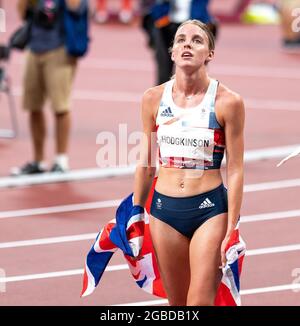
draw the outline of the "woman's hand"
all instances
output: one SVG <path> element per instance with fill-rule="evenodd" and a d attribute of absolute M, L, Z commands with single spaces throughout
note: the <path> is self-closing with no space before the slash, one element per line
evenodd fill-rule
<path fill-rule="evenodd" d="M 227 261 L 226 256 L 226 250 L 225 252 L 228 243 L 230 239 L 230 235 L 232 234 L 226 234 L 226 235 L 223 241 L 222 240 L 221 249 L 221 264 L 220 268 L 224 268 L 226 264 Z"/>

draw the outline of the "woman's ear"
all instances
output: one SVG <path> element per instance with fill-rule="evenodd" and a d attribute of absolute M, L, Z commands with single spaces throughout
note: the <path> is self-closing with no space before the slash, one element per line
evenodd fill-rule
<path fill-rule="evenodd" d="M 214 55 L 214 51 L 213 50 L 211 51 L 210 52 L 206 60 L 205 61 L 205 65 L 206 65 L 213 59 Z"/>
<path fill-rule="evenodd" d="M 169 52 L 171 56 L 171 60 L 174 62 L 175 61 L 173 49 L 171 48 L 170 47 Z"/>

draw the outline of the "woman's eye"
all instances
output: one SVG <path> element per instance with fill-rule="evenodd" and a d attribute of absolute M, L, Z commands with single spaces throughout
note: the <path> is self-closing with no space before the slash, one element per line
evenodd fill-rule
<path fill-rule="evenodd" d="M 184 39 L 182 38 L 180 38 L 176 41 L 179 43 L 185 42 L 184 41 Z"/>
<path fill-rule="evenodd" d="M 194 39 L 194 42 L 197 44 L 201 44 L 202 43 L 200 39 Z"/>

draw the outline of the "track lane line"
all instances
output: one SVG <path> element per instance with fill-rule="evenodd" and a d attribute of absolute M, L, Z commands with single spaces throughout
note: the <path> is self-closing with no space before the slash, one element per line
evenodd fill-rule
<path fill-rule="evenodd" d="M 78 275 L 82 275 L 84 271 L 83 267 L 82 269 L 77 269 L 61 271 L 52 272 L 44 273 L 32 274 L 16 276 L 1 277 L 0 279 L 0 283 L 7 283 L 24 281 L 28 281 L 40 279 L 44 279 L 61 277 Z M 119 271 L 123 270 L 128 269 L 128 265 L 122 264 L 124 265 L 117 265 L 109 266 L 104 270 L 109 272 L 114 271 Z"/>
<path fill-rule="evenodd" d="M 212 74 L 226 75 L 229 76 L 254 77 L 267 78 L 300 79 L 300 69 L 281 67 L 269 67 L 256 65 L 249 66 L 222 64 L 214 64 L 211 68 Z M 102 58 L 104 59 L 92 58 L 88 58 L 82 62 L 81 70 L 94 69 L 114 71 L 115 70 L 119 72 L 121 70 L 129 72 L 152 72 L 155 68 L 154 62 L 150 63 L 146 63 L 142 60 L 116 59 Z M 12 64 L 20 65 L 24 65 L 24 59 L 20 58 L 12 60 Z"/>
<path fill-rule="evenodd" d="M 257 288 L 242 290 L 240 292 L 241 296 L 251 295 L 256 294 L 268 293 L 284 291 L 290 290 L 299 292 L 300 288 L 300 284 L 285 284 L 283 285 L 279 285 L 267 287 Z M 112 306 L 144 306 L 159 305 L 166 304 L 169 302 L 165 299 L 159 299 L 161 300 L 157 300 L 141 301 L 128 303 L 111 305 Z"/>
<path fill-rule="evenodd" d="M 31 175 L 15 177 L 4 177 L 0 178 L 0 188 L 22 187 L 52 183 L 93 180 L 119 176 L 124 176 L 133 175 L 136 169 L 136 165 L 130 165 L 123 167 L 95 168 L 72 170 L 65 173 L 51 173 L 47 172 L 39 175 Z M 285 146 L 264 148 L 253 150 L 249 150 L 245 152 L 244 159 L 245 163 L 253 162 L 270 159 L 281 159 L 285 157 L 295 150 L 299 148 L 299 144 Z M 225 157 L 222 164 L 226 165 L 226 157 Z"/>
<path fill-rule="evenodd" d="M 21 187 L 51 183 L 92 180 L 112 177 L 121 176 L 133 175 L 137 166 L 133 165 L 130 165 L 125 167 L 97 168 L 83 169 L 75 170 L 61 174 L 62 173 L 45 173 L 41 175 L 32 175 L 16 177 L 4 177 L 0 178 L 0 188 Z M 285 146 L 265 148 L 246 151 L 244 161 L 246 163 L 276 158 L 281 159 L 285 157 L 298 148 L 299 144 Z M 227 161 L 225 156 L 223 164 Z"/>
<path fill-rule="evenodd" d="M 269 213 L 256 214 L 250 215 L 246 215 L 242 216 L 240 220 L 242 223 L 257 222 L 272 220 L 282 219 L 291 218 L 296 218 L 300 217 L 300 209 L 296 210 L 280 211 Z M 3 215 L 3 217 L 0 217 L 0 219 L 12 218 L 17 217 L 23 217 L 23 215 L 19 216 L 9 216 Z M 28 216 L 32 216 L 36 214 L 31 214 L 29 215 L 24 215 L 24 217 Z M 43 213 L 46 214 L 50 214 L 48 213 Z M 116 206 L 111 206 L 114 207 Z"/>
<path fill-rule="evenodd" d="M 141 101 L 143 92 L 132 92 L 116 91 L 92 90 L 77 89 L 72 92 L 72 100 L 96 101 L 126 103 L 124 102 L 133 103 L 140 103 Z M 244 97 L 245 106 L 250 109 L 265 110 L 280 110 L 296 112 L 300 112 L 300 106 L 298 101 L 284 100 L 263 99 L 255 98 L 248 98 Z M 12 92 L 15 97 L 20 97 L 22 94 L 22 87 L 14 87 Z"/>
<path fill-rule="evenodd" d="M 241 217 L 241 223 L 258 222 L 272 220 L 282 219 L 291 218 L 299 218 L 300 216 L 300 210 L 290 210 L 288 211 L 283 211 L 268 213 L 259 214 L 244 216 Z"/>
<path fill-rule="evenodd" d="M 80 241 L 95 240 L 98 233 L 85 233 L 87 234 L 82 234 L 66 236 L 42 238 L 26 240 L 16 241 L 4 242 L 0 243 L 0 249 L 16 248 L 40 245 L 57 244 L 63 243 Z M 254 255 L 252 252 L 255 252 L 255 255 L 259 255 L 259 252 L 265 253 L 280 252 L 291 251 L 300 249 L 300 244 L 296 244 L 290 245 L 285 246 L 275 247 L 259 249 L 247 250 L 247 255 Z"/>
<path fill-rule="evenodd" d="M 8 276 L 0 278 L 0 283 L 5 283 L 25 281 L 40 279 L 44 279 L 60 277 L 68 276 L 79 275 L 83 274 L 84 269 L 74 269 L 70 270 L 52 272 L 33 274 L 13 276 Z M 290 245 L 273 247 L 262 248 L 249 250 L 246 251 L 246 256 L 254 256 L 270 254 L 282 253 L 300 250 L 300 244 L 294 244 Z M 127 264 L 120 264 L 116 265 L 109 266 L 104 270 L 107 272 L 115 271 L 128 270 L 129 269 Z"/>
<path fill-rule="evenodd" d="M 11 210 L 0 212 L 0 219 L 22 217 L 40 215 L 50 214 L 55 213 L 62 213 L 78 211 L 94 209 L 109 208 L 117 207 L 121 203 L 122 199 L 114 199 L 112 200 L 102 201 L 98 201 L 86 203 L 71 204 L 37 208 L 17 210 Z M 287 179 L 289 180 L 284 180 L 254 184 L 244 185 L 244 193 L 262 191 L 281 189 L 296 187 L 300 187 L 300 179 Z"/>
<path fill-rule="evenodd" d="M 112 208 L 116 207 L 121 203 L 121 199 L 114 199 L 116 200 L 100 201 L 85 203 L 74 204 L 45 207 L 28 209 L 9 211 L 0 212 L 0 219 L 14 218 L 19 217 L 24 217 L 57 213 L 78 212 L 76 211 L 88 210 L 108 208 Z"/>
<path fill-rule="evenodd" d="M 14 248 L 31 246 L 42 245 L 53 244 L 57 244 L 71 242 L 82 241 L 95 239 L 98 233 L 87 233 L 85 234 L 73 235 L 69 236 L 53 237 L 34 239 L 29 240 L 17 241 L 6 242 L 0 243 L 0 249 Z"/>

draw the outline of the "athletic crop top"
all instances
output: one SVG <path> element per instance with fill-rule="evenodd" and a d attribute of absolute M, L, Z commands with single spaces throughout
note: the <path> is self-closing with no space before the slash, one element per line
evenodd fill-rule
<path fill-rule="evenodd" d="M 224 130 L 217 121 L 215 113 L 215 101 L 218 84 L 218 80 L 210 79 L 210 83 L 206 93 L 201 103 L 195 107 L 189 108 L 180 108 L 173 102 L 172 91 L 174 79 L 166 83 L 157 114 L 156 120 L 157 132 L 157 140 L 159 147 L 159 157 L 160 165 L 166 167 L 207 170 L 210 169 L 219 169 L 224 155 L 225 145 L 225 137 Z"/>

